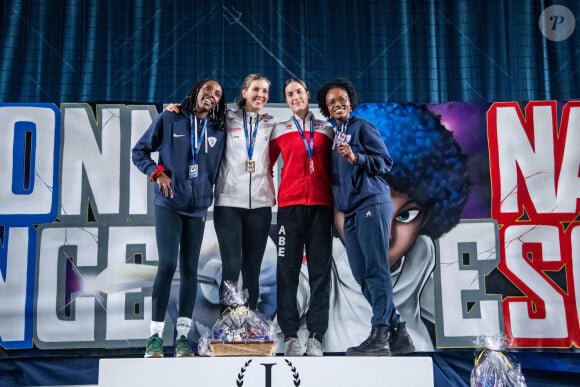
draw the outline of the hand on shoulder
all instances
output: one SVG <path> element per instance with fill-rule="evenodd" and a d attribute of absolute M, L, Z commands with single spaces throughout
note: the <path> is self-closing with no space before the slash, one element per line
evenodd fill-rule
<path fill-rule="evenodd" d="M 164 109 L 164 111 L 174 112 L 175 113 L 179 113 L 180 111 L 179 105 L 175 103 L 169 103 Z"/>
<path fill-rule="evenodd" d="M 265 113 L 260 115 L 260 120 L 272 124 L 276 124 L 277 122 L 277 120 L 271 115 L 267 113 Z"/>

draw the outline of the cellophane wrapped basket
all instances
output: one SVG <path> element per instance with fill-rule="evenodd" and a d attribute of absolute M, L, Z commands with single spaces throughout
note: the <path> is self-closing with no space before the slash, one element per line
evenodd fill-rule
<path fill-rule="evenodd" d="M 474 367 L 472 370 L 470 380 L 470 387 L 526 387 L 526 383 L 519 364 L 508 354 L 504 352 L 506 348 L 506 338 L 499 336 L 482 336 L 478 338 L 478 345 L 481 349 L 474 360 Z"/>
<path fill-rule="evenodd" d="M 211 329 L 200 340 L 198 348 L 200 355 L 205 356 L 275 356 L 276 345 L 275 340 L 276 335 L 271 320 L 264 315 L 247 307 L 247 290 L 237 290 L 231 282 L 227 281 L 224 284 L 224 291 L 222 295 L 222 303 L 227 306 Z"/>

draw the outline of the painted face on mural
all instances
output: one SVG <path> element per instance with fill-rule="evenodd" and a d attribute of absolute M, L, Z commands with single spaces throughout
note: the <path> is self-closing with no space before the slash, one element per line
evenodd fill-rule
<path fill-rule="evenodd" d="M 222 88 L 218 82 L 211 80 L 204 83 L 201 88 L 197 96 L 196 103 L 196 112 L 208 112 L 214 109 L 217 105 L 222 97 L 223 93 Z"/>
<path fill-rule="evenodd" d="M 425 219 L 425 214 L 423 208 L 419 205 L 406 194 L 391 189 L 391 196 L 394 206 L 394 215 L 391 227 L 391 233 L 389 243 L 389 262 L 391 269 L 395 269 L 401 259 L 413 245 L 415 242 Z"/>
<path fill-rule="evenodd" d="M 304 85 L 296 81 L 292 81 L 286 85 L 285 90 L 285 97 L 286 103 L 293 113 L 303 118 L 307 112 L 308 114 L 308 103 L 310 98 L 310 94 Z"/>
<path fill-rule="evenodd" d="M 326 97 L 326 104 L 331 118 L 335 119 L 338 122 L 343 122 L 347 120 L 350 114 L 351 110 L 351 104 L 348 95 L 347 91 L 341 88 L 332 88 L 327 92 Z"/>
<path fill-rule="evenodd" d="M 396 268 L 401 259 L 409 250 L 415 242 L 420 232 L 421 227 L 426 219 L 424 209 L 406 194 L 391 189 L 391 196 L 394 207 L 394 216 L 391 225 L 391 234 L 389 240 L 389 263 L 392 270 Z M 335 213 L 335 226 L 341 239 L 344 240 L 344 215 L 341 213 Z"/>
<path fill-rule="evenodd" d="M 269 82 L 264 79 L 258 79 L 251 82 L 247 89 L 242 89 L 242 97 L 246 100 L 245 106 L 245 110 L 249 112 L 257 112 L 266 105 L 269 97 Z"/>

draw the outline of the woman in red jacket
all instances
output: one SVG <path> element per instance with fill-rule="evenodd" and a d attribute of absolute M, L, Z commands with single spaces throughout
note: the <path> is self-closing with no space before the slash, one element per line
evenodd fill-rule
<path fill-rule="evenodd" d="M 329 123 L 315 118 L 308 105 L 310 94 L 304 81 L 299 79 L 289 79 L 285 84 L 284 91 L 286 102 L 294 114 L 289 120 L 279 124 L 275 127 L 270 140 L 270 159 L 273 164 L 281 154 L 282 160 L 281 180 L 278 193 L 277 234 L 277 319 L 285 338 L 285 356 L 300 356 L 304 354 L 297 334 L 300 323 L 300 318 L 297 306 L 297 290 L 302 262 L 305 254 L 309 273 L 310 303 L 306 316 L 309 337 L 306 342 L 306 356 L 322 356 L 322 338 L 328 327 L 331 251 L 332 243 L 333 204 L 331 188 L 331 152 L 333 137 L 333 129 Z"/>

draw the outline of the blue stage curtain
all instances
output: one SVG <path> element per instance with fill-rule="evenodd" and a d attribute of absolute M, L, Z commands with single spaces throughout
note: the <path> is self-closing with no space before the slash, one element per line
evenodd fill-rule
<path fill-rule="evenodd" d="M 270 102 L 283 102 L 282 87 L 284 80 L 292 76 L 304 78 L 314 93 L 322 83 L 338 75 L 352 79 L 364 102 L 395 101 L 421 102 L 533 100 L 551 99 L 570 100 L 580 97 L 579 47 L 580 35 L 577 31 L 563 41 L 551 41 L 542 35 L 538 22 L 542 11 L 554 2 L 522 0 L 332 0 L 277 0 L 260 2 L 179 0 L 175 1 L 149 0 L 102 1 L 94 0 L 4 0 L 1 5 L 0 44 L 0 100 L 8 102 L 50 102 L 103 101 L 157 103 L 181 100 L 195 79 L 211 76 L 223 82 L 230 103 L 237 96 L 242 78 L 250 72 L 262 72 L 272 80 Z M 557 1 L 578 14 L 580 0 Z"/>

